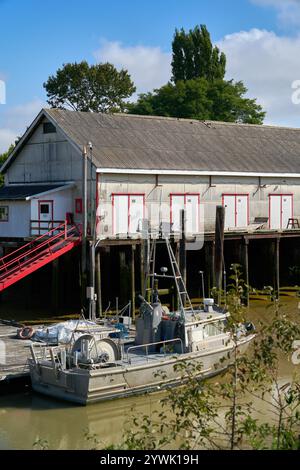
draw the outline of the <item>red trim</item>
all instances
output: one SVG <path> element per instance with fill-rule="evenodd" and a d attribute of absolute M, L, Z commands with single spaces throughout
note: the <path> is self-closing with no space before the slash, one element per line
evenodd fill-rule
<path fill-rule="evenodd" d="M 98 189 L 99 184 L 99 180 L 98 178 L 100 177 L 99 173 L 96 173 L 96 212 L 95 216 L 96 232 L 96 236 L 97 238 L 98 231 L 99 225 L 100 227 L 101 220 L 100 216 L 98 214 L 99 196 L 99 187 Z"/>
<path fill-rule="evenodd" d="M 235 212 L 235 227 L 237 227 L 237 197 L 239 196 L 235 196 L 235 210 L 234 208 Z"/>
<path fill-rule="evenodd" d="M 145 196 L 145 193 L 111 193 L 111 196 Z"/>
<path fill-rule="evenodd" d="M 187 192 L 185 193 L 171 193 L 169 194 L 170 200 L 170 224 L 174 223 L 173 222 L 173 211 L 172 207 L 173 201 L 172 201 L 174 196 L 183 196 L 184 198 L 184 206 L 186 210 L 186 200 L 187 196 L 197 196 L 198 198 L 198 218 L 197 229 L 199 232 L 200 226 L 200 193 L 192 192 Z"/>
<path fill-rule="evenodd" d="M 277 196 L 275 197 L 280 197 L 280 229 L 283 229 L 282 224 L 282 217 L 283 213 L 282 202 L 282 198 L 286 196 L 290 196 L 292 198 L 291 207 L 291 216 L 293 219 L 294 215 L 294 194 L 292 193 L 269 193 L 268 198 L 269 196 L 269 229 L 271 229 L 271 215 L 272 217 L 271 210 L 271 197 Z"/>
<path fill-rule="evenodd" d="M 127 201 L 127 208 L 128 212 L 127 217 L 127 233 L 130 233 L 130 225 L 131 221 L 130 214 L 130 196 L 127 196 L 128 200 Z"/>
<path fill-rule="evenodd" d="M 235 227 L 237 227 L 237 197 L 242 196 L 246 196 L 247 198 L 247 223 L 249 226 L 250 220 L 250 206 L 249 193 L 223 193 L 222 196 L 222 206 L 224 206 L 224 197 L 229 196 L 235 197 Z"/>
<path fill-rule="evenodd" d="M 115 232 L 114 221 L 115 216 L 114 209 L 115 197 L 113 193 L 112 196 L 112 234 L 116 233 Z"/>
<path fill-rule="evenodd" d="M 48 203 L 52 204 L 51 205 L 51 220 L 48 222 L 53 222 L 54 218 L 54 203 L 53 199 L 51 200 L 38 200 L 38 219 L 39 223 L 38 226 L 39 234 L 40 236 L 40 232 L 41 228 L 40 225 L 42 221 L 41 222 L 40 214 L 41 216 L 40 208 L 41 204 Z M 53 224 L 51 224 L 51 228 L 53 228 Z M 50 226 L 49 227 L 50 229 Z"/>
<path fill-rule="evenodd" d="M 115 226 L 114 222 L 115 212 L 114 214 L 115 198 L 117 196 L 127 196 L 128 200 L 128 205 L 127 207 L 128 211 L 127 232 L 128 233 L 130 233 L 130 226 L 131 222 L 130 217 L 130 197 L 135 196 L 142 196 L 143 198 L 143 217 L 145 217 L 145 193 L 113 193 L 111 194 L 112 200 L 112 230 L 114 235 L 115 233 Z"/>

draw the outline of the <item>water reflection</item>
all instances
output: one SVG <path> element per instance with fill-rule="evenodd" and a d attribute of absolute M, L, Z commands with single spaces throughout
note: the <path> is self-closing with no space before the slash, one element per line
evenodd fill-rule
<path fill-rule="evenodd" d="M 105 444 L 117 443 L 121 440 L 124 426 L 132 414 L 141 413 L 151 413 L 158 405 L 161 394 L 147 395 L 139 397 L 110 401 L 91 405 L 86 407 L 75 406 L 47 398 L 29 392 L 25 394 L 0 397 L 0 449 L 32 449 L 34 442 L 39 439 L 46 440 L 51 449 L 83 449 L 91 447 L 84 438 L 84 434 L 87 429 L 90 434 L 97 434 L 98 438 Z"/>

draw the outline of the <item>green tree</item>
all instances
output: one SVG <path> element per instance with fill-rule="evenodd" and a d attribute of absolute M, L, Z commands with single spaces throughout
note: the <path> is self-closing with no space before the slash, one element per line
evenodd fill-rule
<path fill-rule="evenodd" d="M 173 55 L 172 60 L 172 78 L 168 83 L 160 88 L 148 93 L 139 95 L 137 102 L 128 105 L 128 112 L 132 114 L 165 116 L 170 117 L 205 120 L 248 123 L 253 124 L 262 124 L 265 116 L 265 112 L 255 99 L 246 98 L 247 89 L 242 81 L 225 80 L 226 64 L 226 56 L 217 47 L 212 44 L 209 32 L 205 25 L 200 25 L 187 32 L 176 29 L 172 44 Z"/>
<path fill-rule="evenodd" d="M 11 144 L 11 145 L 7 151 L 1 154 L 0 155 L 0 169 L 10 154 L 13 149 L 14 149 L 15 145 L 16 144 Z M 3 186 L 4 182 L 4 177 L 1 173 L 0 175 L 0 187 Z"/>
<path fill-rule="evenodd" d="M 286 378 L 280 365 L 283 358 L 287 361 L 293 352 L 293 342 L 300 337 L 300 323 L 289 318 L 276 300 L 270 305 L 273 307 L 266 320 L 257 325 L 256 340 L 247 355 L 240 355 L 235 344 L 232 364 L 227 373 L 216 380 L 199 381 L 197 375 L 201 369 L 201 365 L 179 363 L 175 366 L 182 375 L 184 385 L 175 391 L 172 387 L 161 401 L 161 408 L 148 415 L 138 415 L 129 422 L 119 449 L 170 449 L 179 447 L 186 449 L 255 449 L 300 450 L 300 385 L 298 375 Z M 236 325 L 243 320 L 247 311 L 240 301 L 246 286 L 240 277 L 241 273 L 238 265 L 232 265 L 233 274 L 229 277 L 231 281 L 226 297 L 230 314 L 228 328 L 237 339 Z M 268 413 L 262 413 L 262 404 Z"/>
<path fill-rule="evenodd" d="M 184 81 L 202 77 L 210 81 L 217 79 L 224 79 L 226 68 L 226 58 L 225 54 L 220 52 L 218 47 L 212 45 L 210 34 L 205 25 L 200 25 L 186 33 L 184 29 L 178 30 L 176 29 L 172 44 L 172 79 L 174 83 L 182 80 Z"/>
<path fill-rule="evenodd" d="M 48 99 L 48 104 L 54 108 L 70 108 L 77 111 L 106 112 L 117 112 L 124 111 L 126 105 L 125 100 L 131 96 L 136 90 L 130 76 L 127 71 L 123 69 L 119 72 L 111 63 L 96 64 L 91 66 L 85 61 L 78 63 L 70 63 L 64 64 L 62 68 L 57 70 L 56 74 L 49 77 L 47 81 L 43 85 L 46 90 Z"/>
<path fill-rule="evenodd" d="M 151 115 L 182 118 L 202 120 L 206 120 L 247 123 L 256 124 L 262 124 L 265 116 L 265 113 L 260 105 L 256 103 L 256 100 L 245 97 L 247 90 L 242 82 L 225 81 L 220 79 L 211 82 L 202 77 L 185 81 L 178 81 L 174 84 L 170 82 L 159 89 L 155 89 L 153 93 L 141 94 L 136 103 L 128 104 L 128 112 L 133 114 L 144 115 Z"/>

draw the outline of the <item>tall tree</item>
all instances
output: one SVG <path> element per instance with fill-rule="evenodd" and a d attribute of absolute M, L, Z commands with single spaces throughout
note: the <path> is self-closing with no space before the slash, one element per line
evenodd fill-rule
<path fill-rule="evenodd" d="M 67 63 L 60 69 L 58 69 L 55 75 L 50 76 L 44 84 L 47 94 L 49 105 L 54 108 L 69 108 L 77 111 L 108 112 L 118 112 L 123 111 L 126 107 L 126 101 L 136 90 L 130 76 L 127 71 L 123 69 L 119 71 L 110 63 L 99 64 L 90 66 L 85 60 L 79 63 Z"/>
<path fill-rule="evenodd" d="M 201 24 L 188 32 L 176 29 L 172 44 L 173 55 L 172 66 L 172 77 L 170 82 L 151 93 L 141 94 L 136 103 L 128 104 L 128 112 L 133 114 L 166 116 L 171 117 L 248 123 L 257 124 L 262 124 L 265 116 L 265 112 L 255 99 L 246 98 L 247 89 L 241 81 L 225 80 L 226 64 L 226 56 L 217 47 L 212 44 L 209 32 L 205 26 Z"/>
<path fill-rule="evenodd" d="M 202 77 L 210 81 L 217 79 L 224 79 L 226 68 L 226 57 L 224 53 L 220 53 L 218 47 L 213 46 L 210 35 L 205 25 L 200 25 L 186 32 L 182 29 L 176 31 L 173 39 L 172 46 L 173 55 L 172 58 L 172 79 L 175 84 L 181 80 L 188 80 Z"/>
<path fill-rule="evenodd" d="M 220 79 L 210 82 L 204 78 L 198 78 L 185 81 L 179 81 L 175 84 L 170 82 L 152 93 L 141 94 L 136 103 L 133 103 L 128 106 L 128 112 L 133 114 L 162 116 L 192 119 L 248 123 L 255 124 L 262 124 L 265 114 L 261 106 L 253 99 L 246 98 L 244 94 L 248 91 L 242 82 L 225 81 Z"/>

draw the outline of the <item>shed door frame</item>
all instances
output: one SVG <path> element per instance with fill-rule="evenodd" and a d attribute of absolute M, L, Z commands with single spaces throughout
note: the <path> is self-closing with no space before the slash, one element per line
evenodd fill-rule
<path fill-rule="evenodd" d="M 274 197 L 280 197 L 280 225 L 279 229 L 282 229 L 287 228 L 282 226 L 283 220 L 283 208 L 282 199 L 285 197 L 291 197 L 291 216 L 293 219 L 294 215 L 294 194 L 292 193 L 270 193 L 269 196 L 269 227 L 271 230 L 272 223 L 271 198 Z"/>
<path fill-rule="evenodd" d="M 38 200 L 38 226 L 39 234 L 42 229 L 44 231 L 45 229 L 50 230 L 53 228 L 54 214 L 54 202 L 53 198 L 48 200 Z M 50 211 L 49 213 L 51 216 L 50 220 L 42 220 L 41 217 L 41 205 L 43 205 L 46 204 L 50 206 Z M 48 227 L 42 227 L 41 224 L 45 224 L 48 223 Z"/>
<path fill-rule="evenodd" d="M 237 202 L 237 198 L 240 197 L 247 197 L 247 212 L 246 216 L 247 224 L 248 226 L 250 222 L 250 209 L 249 205 L 250 205 L 249 193 L 223 193 L 222 196 L 222 206 L 224 206 L 224 201 L 225 197 L 234 197 L 235 199 L 234 206 L 235 204 L 235 211 L 234 216 L 235 224 L 235 228 L 238 228 L 237 222 L 238 222 Z M 225 219 L 226 217 L 226 212 L 225 214 Z"/>
<path fill-rule="evenodd" d="M 118 197 L 122 196 L 127 197 L 127 233 L 136 233 L 134 232 L 130 232 L 131 218 L 130 210 L 131 202 L 131 197 L 142 197 L 143 199 L 143 218 L 145 218 L 145 193 L 113 193 L 111 194 L 112 200 L 112 231 L 115 236 L 115 231 L 116 227 L 115 226 L 115 198 Z"/>
<path fill-rule="evenodd" d="M 198 202 L 197 206 L 198 210 L 197 225 L 197 229 L 195 233 L 199 233 L 200 229 L 200 193 L 196 193 L 188 192 L 186 193 L 170 193 L 170 224 L 174 223 L 173 222 L 173 215 L 172 198 L 175 197 L 180 197 L 180 196 L 184 198 L 184 210 L 186 211 L 187 198 L 190 196 L 195 196 L 198 198 Z"/>

